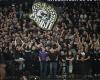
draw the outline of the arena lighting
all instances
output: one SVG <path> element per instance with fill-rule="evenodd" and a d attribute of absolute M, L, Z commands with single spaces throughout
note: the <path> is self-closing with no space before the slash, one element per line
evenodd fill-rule
<path fill-rule="evenodd" d="M 46 3 L 40 2 L 36 2 L 38 3 L 34 3 L 32 7 L 32 14 L 30 16 L 31 19 L 41 28 L 45 30 L 51 30 L 52 29 L 55 22 L 57 18 L 57 14 L 54 8 Z"/>

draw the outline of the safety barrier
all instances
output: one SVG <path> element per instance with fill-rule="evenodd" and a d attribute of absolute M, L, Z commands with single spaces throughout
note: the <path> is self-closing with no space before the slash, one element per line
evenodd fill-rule
<path fill-rule="evenodd" d="M 68 62 L 64 62 L 60 63 L 57 61 L 56 63 L 55 61 L 53 65 L 56 66 L 57 70 L 56 68 L 56 74 L 50 74 L 50 64 L 53 62 L 48 61 L 50 62 L 46 62 L 47 66 L 47 69 L 45 77 L 51 79 L 53 78 L 70 79 L 70 78 L 76 80 L 74 79 L 83 78 L 99 78 L 96 80 L 100 79 L 98 76 L 100 76 L 99 73 L 100 75 L 99 69 L 100 61 L 88 61 L 84 62 L 74 61 L 73 63 L 69 64 Z M 20 64 L 13 61 L 9 61 L 7 62 L 7 66 L 6 70 L 7 74 L 6 76 L 13 78 L 13 76 L 21 77 L 22 76 L 30 76 L 30 75 L 34 76 L 33 78 L 36 76 L 41 77 L 40 70 L 41 68 L 40 63 L 39 61 L 35 62 L 34 61 L 31 65 L 30 62 L 29 63 L 30 65 L 28 65 L 24 63 L 25 65 L 20 71 L 19 68 Z M 54 64 L 57 63 L 57 66 Z M 94 68 L 95 70 L 95 71 L 93 70 Z M 96 66 L 91 66 L 94 65 Z"/>

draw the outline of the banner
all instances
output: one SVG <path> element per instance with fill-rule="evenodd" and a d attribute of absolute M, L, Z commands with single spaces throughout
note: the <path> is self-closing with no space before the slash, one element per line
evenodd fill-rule
<path fill-rule="evenodd" d="M 39 27 L 45 30 L 51 30 L 52 29 L 55 22 L 57 18 L 57 14 L 53 7 L 45 3 L 37 2 L 38 3 L 34 3 L 32 7 L 32 15 L 31 13 L 30 18 L 34 20 Z"/>

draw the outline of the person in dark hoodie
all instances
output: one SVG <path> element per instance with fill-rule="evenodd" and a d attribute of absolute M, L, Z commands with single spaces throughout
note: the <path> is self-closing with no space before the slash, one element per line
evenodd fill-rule
<path fill-rule="evenodd" d="M 31 52 L 31 50 L 27 45 L 24 51 L 24 55 L 25 63 L 25 70 L 29 72 L 31 75 L 32 71 L 32 67 L 33 61 L 33 56 Z"/>

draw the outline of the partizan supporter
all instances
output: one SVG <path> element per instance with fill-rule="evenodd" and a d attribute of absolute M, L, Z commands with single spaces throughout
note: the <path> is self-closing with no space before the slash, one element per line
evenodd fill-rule
<path fill-rule="evenodd" d="M 95 63 L 99 66 L 100 66 L 99 59 L 99 55 L 100 51 L 99 46 L 100 48 L 100 13 L 99 7 L 100 9 L 100 2 L 90 2 L 92 3 L 84 2 L 80 3 L 76 2 L 71 2 L 73 3 L 68 2 L 67 4 L 66 2 L 60 3 L 64 5 L 62 5 L 55 3 L 52 2 L 52 5 L 53 4 L 59 8 L 60 8 L 60 10 L 56 12 L 59 12 L 58 18 L 56 22 L 55 23 L 54 28 L 50 31 L 43 30 L 38 27 L 28 16 L 31 11 L 30 11 L 32 4 L 29 3 L 31 2 L 26 2 L 25 5 L 20 2 L 19 3 L 15 2 L 17 3 L 13 5 L 8 5 L 2 6 L 0 7 L 0 54 L 5 54 L 11 56 L 10 59 L 10 60 L 14 61 L 15 58 L 25 56 L 23 57 L 25 60 L 25 69 L 28 69 L 29 72 L 33 70 L 30 69 L 33 69 L 32 66 L 35 63 L 32 63 L 38 61 L 39 54 L 38 53 L 41 48 L 44 47 L 48 48 L 48 53 L 50 60 L 50 71 L 51 75 L 53 72 L 51 71 L 54 71 L 54 75 L 58 74 L 57 73 L 57 62 L 59 58 L 58 59 L 60 51 L 65 51 L 63 52 L 70 50 L 72 51 L 75 59 L 76 61 L 76 55 L 78 55 L 79 56 L 78 61 L 79 59 L 82 64 L 80 64 L 86 66 L 83 64 L 85 59 L 89 56 L 90 56 L 90 63 L 92 60 L 96 60 L 92 62 L 97 62 Z M 0 63 L 2 60 L 2 58 L 6 61 L 8 60 L 6 56 L 5 57 L 0 58 Z M 93 68 L 94 68 L 92 63 L 90 64 L 93 66 L 90 66 L 92 69 L 94 73 L 93 74 L 97 73 L 97 71 L 95 72 Z M 98 56 L 95 57 L 95 51 L 98 55 Z M 79 54 L 77 53 L 81 50 L 82 50 Z M 95 67 L 95 68 L 99 68 L 97 70 L 100 68 L 96 66 Z M 8 4 L 10 2 L 4 2 Z M 88 54 L 89 51 L 92 54 Z M 81 67 L 75 64 L 77 66 L 81 68 Z M 4 51 L 4 53 L 1 52 L 2 51 Z M 83 50 L 81 49 L 84 49 L 84 53 Z M 84 71 L 83 67 L 82 70 Z M 51 69 L 54 68 L 54 70 Z M 1 1 L 0 3 L 1 5 Z M 81 58 L 80 56 L 81 54 Z"/>

